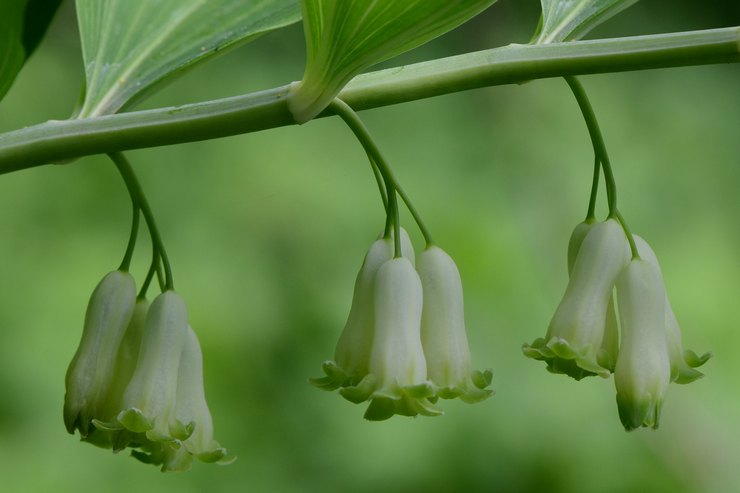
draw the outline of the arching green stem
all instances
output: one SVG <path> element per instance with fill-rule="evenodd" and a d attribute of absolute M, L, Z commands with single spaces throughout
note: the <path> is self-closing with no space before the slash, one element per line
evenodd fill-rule
<path fill-rule="evenodd" d="M 376 180 L 384 207 L 388 212 L 388 196 L 381 173 L 378 167 L 373 158 L 370 154 L 367 154 L 368 158 L 370 162 L 373 174 Z"/>
<path fill-rule="evenodd" d="M 119 152 L 109 154 L 109 156 L 116 166 L 120 173 L 133 200 L 141 210 L 155 246 L 153 253 L 154 257 L 160 256 L 165 272 L 165 289 L 174 289 L 174 284 L 171 267 L 152 211 L 141 186 L 130 164 L 123 154 Z"/>
<path fill-rule="evenodd" d="M 129 271 L 131 260 L 134 252 L 139 228 L 140 211 L 137 203 L 132 196 L 132 224 L 128 244 L 122 261 L 119 267 L 119 270 L 124 271 Z"/>
<path fill-rule="evenodd" d="M 592 142 L 597 162 L 599 160 L 604 171 L 606 186 L 609 214 L 610 218 L 616 217 L 617 211 L 617 193 L 615 180 L 604 141 L 595 114 L 585 91 L 583 87 L 575 77 L 570 76 L 566 76 L 565 79 L 575 97 L 584 118 Z"/>
<path fill-rule="evenodd" d="M 138 295 L 138 299 L 145 299 L 150 284 L 152 280 L 157 269 L 158 264 L 159 260 L 159 255 L 152 251 L 152 260 L 151 264 L 141 288 Z"/>
<path fill-rule="evenodd" d="M 618 210 L 616 213 L 616 217 L 621 225 L 627 237 L 631 251 L 632 259 L 638 259 L 640 258 L 638 250 L 636 244 L 628 226 L 622 214 Z"/>
<path fill-rule="evenodd" d="M 600 174 L 600 162 L 598 156 L 594 156 L 594 166 L 592 184 L 588 208 L 587 212 L 586 221 L 590 221 L 595 219 L 595 213 L 596 201 L 598 193 L 599 182 Z"/>
<path fill-rule="evenodd" d="M 389 187 L 388 196 L 388 203 L 390 208 L 395 195 L 389 191 L 392 187 L 403 200 L 409 210 L 422 233 L 428 246 L 434 244 L 430 233 L 423 222 L 418 212 L 414 207 L 407 194 L 403 191 L 377 146 L 363 123 L 351 107 L 339 99 L 335 99 L 329 106 L 334 113 L 342 118 L 355 135 L 368 154 L 375 162 L 383 179 Z"/>

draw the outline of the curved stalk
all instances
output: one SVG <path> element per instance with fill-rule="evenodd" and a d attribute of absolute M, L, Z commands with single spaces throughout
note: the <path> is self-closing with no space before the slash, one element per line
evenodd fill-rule
<path fill-rule="evenodd" d="M 159 270 L 157 273 L 160 277 L 160 284 L 164 284 L 164 290 L 174 290 L 174 284 L 172 271 L 164 245 L 151 208 L 140 184 L 129 162 L 122 153 L 111 153 L 109 156 L 116 166 L 120 173 L 131 196 L 143 215 L 151 236 L 153 245 L 153 262 L 156 268 L 158 256 L 160 258 L 164 267 L 164 281 L 161 277 Z"/>
<path fill-rule="evenodd" d="M 543 78 L 707 64 L 740 62 L 740 26 L 702 31 L 536 45 L 513 45 L 364 74 L 353 79 L 338 96 L 357 111 L 472 89 Z M 240 96 L 201 103 L 68 121 L 51 121 L 0 135 L 0 174 L 89 155 L 203 140 L 257 131 L 296 123 L 287 107 L 288 86 L 281 87 Z M 333 112 L 327 109 L 319 116 L 329 116 Z"/>

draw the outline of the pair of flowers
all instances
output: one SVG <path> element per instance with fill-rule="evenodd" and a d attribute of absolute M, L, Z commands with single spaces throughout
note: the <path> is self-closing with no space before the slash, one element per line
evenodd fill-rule
<path fill-rule="evenodd" d="M 213 423 L 204 395 L 201 349 L 197 337 L 189 325 L 185 303 L 179 295 L 170 290 L 163 292 L 151 303 L 145 299 L 136 299 L 135 281 L 130 274 L 121 270 L 108 273 L 94 290 L 87 309 L 81 342 L 67 372 L 64 411 L 65 426 L 70 433 L 79 430 L 83 441 L 118 452 L 128 447 L 132 448 L 132 455 L 143 462 L 162 466 L 163 471 L 188 470 L 194 456 L 201 461 L 223 463 L 233 460 L 213 438 Z"/>
<path fill-rule="evenodd" d="M 661 408 L 668 385 L 671 381 L 686 384 L 704 375 L 695 368 L 706 362 L 711 355 L 706 353 L 700 357 L 691 351 L 684 351 L 679 327 L 667 297 L 659 264 L 650 246 L 641 237 L 633 236 L 638 255 L 633 255 L 623 229 L 615 218 L 599 223 L 589 221 L 579 224 L 572 234 L 568 249 L 568 264 L 570 279 L 564 295 L 551 321 L 545 338 L 538 338 L 530 345 L 522 346 L 525 356 L 546 361 L 549 372 L 566 374 L 578 380 L 586 376 L 597 375 L 606 377 L 614 371 L 619 417 L 627 430 L 643 427 L 658 427 Z"/>
<path fill-rule="evenodd" d="M 322 364 L 326 377 L 311 379 L 312 384 L 326 390 L 338 390 L 342 396 L 353 403 L 370 402 L 364 417 L 369 420 L 385 420 L 396 414 L 408 416 L 424 415 L 435 416 L 442 412 L 434 405 L 439 397 L 449 399 L 459 397 L 466 402 L 477 402 L 490 396 L 493 392 L 488 389 L 492 376 L 490 371 L 473 371 L 464 323 L 462 286 L 458 269 L 449 255 L 436 246 L 428 246 L 416 259 L 408 234 L 401 228 L 401 256 L 395 257 L 392 237 L 379 239 L 372 244 L 356 279 L 352 304 L 348 318 L 335 350 L 335 359 Z"/>

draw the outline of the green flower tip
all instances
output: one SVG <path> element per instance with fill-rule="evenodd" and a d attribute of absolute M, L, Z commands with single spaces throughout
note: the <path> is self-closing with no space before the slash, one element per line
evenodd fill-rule
<path fill-rule="evenodd" d="M 655 399 L 650 396 L 644 396 L 640 398 L 636 398 L 629 396 L 625 396 L 618 392 L 616 397 L 620 421 L 627 432 L 643 427 L 647 428 L 658 429 L 662 405 L 662 399 Z"/>

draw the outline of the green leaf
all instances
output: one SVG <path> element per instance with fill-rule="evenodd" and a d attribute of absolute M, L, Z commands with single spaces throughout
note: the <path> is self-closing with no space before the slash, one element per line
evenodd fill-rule
<path fill-rule="evenodd" d="M 535 36 L 536 38 L 535 44 L 545 44 L 579 39 L 595 27 L 638 1 L 636 0 L 541 0 L 542 8 L 542 16 L 541 23 Z"/>
<path fill-rule="evenodd" d="M 23 65 L 25 58 L 25 51 L 21 42 L 22 28 L 23 1 L 10 0 L 12 1 L 3 3 L 0 7 L 0 99 L 6 94 L 17 74 Z"/>
<path fill-rule="evenodd" d="M 0 5 L 0 100 L 4 97 L 27 59 L 37 46 L 46 30 L 61 0 L 1 0 Z"/>
<path fill-rule="evenodd" d="M 228 49 L 247 42 L 260 35 L 296 22 L 300 19 L 300 9 L 297 0 L 105 0 L 77 0 L 77 10 L 87 83 L 85 98 L 79 117 L 87 117 L 114 113 L 138 100 L 156 84 L 169 79 L 195 63 L 207 59 Z"/>
<path fill-rule="evenodd" d="M 307 48 L 307 62 L 304 77 L 291 96 L 290 107 L 297 122 L 304 122 L 310 120 L 325 108 L 351 78 L 367 68 L 418 46 L 458 26 L 491 5 L 496 0 L 401 0 L 302 0 L 305 33 Z"/>
<path fill-rule="evenodd" d="M 42 39 L 62 0 L 26 0 L 26 4 L 22 37 L 22 41 L 26 54 L 26 58 L 30 57 Z M 9 0 L 12 2 L 16 0 Z"/>

